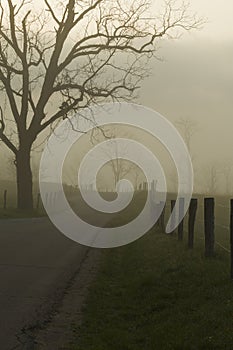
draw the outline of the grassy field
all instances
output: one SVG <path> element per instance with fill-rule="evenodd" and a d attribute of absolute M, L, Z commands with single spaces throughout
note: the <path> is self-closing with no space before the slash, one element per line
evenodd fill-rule
<path fill-rule="evenodd" d="M 217 247 L 215 258 L 207 259 L 203 257 L 203 241 L 197 239 L 195 243 L 195 250 L 189 251 L 186 247 L 186 242 L 178 242 L 176 236 L 163 235 L 153 229 L 146 236 L 130 245 L 116 249 L 104 251 L 100 271 L 97 279 L 91 288 L 84 314 L 84 320 L 81 327 L 74 327 L 76 335 L 76 340 L 69 349 L 76 350 L 171 350 L 185 349 L 189 350 L 210 349 L 225 349 L 229 350 L 233 348 L 233 283 L 229 278 L 229 254 Z"/>

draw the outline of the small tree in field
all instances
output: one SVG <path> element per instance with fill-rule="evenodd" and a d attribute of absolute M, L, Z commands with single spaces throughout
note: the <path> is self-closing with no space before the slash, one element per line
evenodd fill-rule
<path fill-rule="evenodd" d="M 180 29 L 187 30 L 197 27 L 200 23 L 197 19 L 188 15 L 188 7 L 183 4 L 179 6 L 175 1 L 166 1 L 162 15 L 152 14 L 150 4 L 145 0 L 70 0 L 56 1 L 44 0 L 40 2 L 33 0 L 2 0 L 0 4 L 0 79 L 1 101 L 6 101 L 5 109 L 1 102 L 0 139 L 13 153 L 15 158 L 19 209 L 33 209 L 32 180 L 32 174 L 30 160 L 32 147 L 40 134 L 64 118 L 69 118 L 72 112 L 77 112 L 93 103 L 101 103 L 107 99 L 117 100 L 121 99 L 130 100 L 135 96 L 135 91 L 141 81 L 147 74 L 147 60 L 151 58 L 156 51 L 156 42 L 162 38 L 171 35 L 177 35 Z"/>
<path fill-rule="evenodd" d="M 103 157 L 107 160 L 107 166 L 113 178 L 113 187 L 115 191 L 117 187 L 117 184 L 120 180 L 125 178 L 127 175 L 131 177 L 136 172 L 138 172 L 138 168 L 137 165 L 131 162 L 127 161 L 127 157 L 129 149 L 127 147 L 123 146 L 118 143 L 118 138 L 133 139 L 133 134 L 128 133 L 128 131 L 124 131 L 124 133 L 122 133 L 121 129 L 116 126 L 112 126 L 107 128 L 102 128 L 100 134 L 98 128 L 93 134 L 92 142 L 97 143 L 97 144 L 104 140 L 108 140 L 109 144 L 107 148 L 105 147 L 100 148 L 100 152 L 99 156 L 101 157 L 101 152 Z"/>

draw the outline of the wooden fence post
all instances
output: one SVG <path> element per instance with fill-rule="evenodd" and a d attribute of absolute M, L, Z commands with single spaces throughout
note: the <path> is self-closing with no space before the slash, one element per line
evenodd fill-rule
<path fill-rule="evenodd" d="M 7 208 L 7 190 L 4 190 L 3 201 L 3 209 L 6 210 Z"/>
<path fill-rule="evenodd" d="M 184 198 L 180 198 L 179 201 L 179 218 L 180 224 L 179 222 L 178 229 L 178 240 L 181 241 L 183 240 L 183 218 L 180 222 L 180 219 L 184 216 Z"/>
<path fill-rule="evenodd" d="M 205 198 L 204 201 L 204 211 L 205 231 L 205 256 L 208 257 L 212 257 L 214 254 L 214 198 Z"/>
<path fill-rule="evenodd" d="M 230 204 L 230 239 L 231 261 L 231 279 L 233 279 L 233 199 L 231 199 Z"/>
<path fill-rule="evenodd" d="M 171 200 L 171 226 L 174 227 L 175 225 L 175 213 L 173 213 L 173 210 L 175 206 L 176 200 Z M 170 234 L 174 234 L 175 232 L 175 228 L 174 230 L 170 232 Z"/>
<path fill-rule="evenodd" d="M 191 199 L 189 210 L 189 214 L 188 229 L 188 247 L 189 249 L 193 249 L 194 241 L 194 233 L 195 221 L 197 209 L 197 199 Z"/>
<path fill-rule="evenodd" d="M 160 201 L 159 205 L 159 209 L 160 211 L 162 207 L 163 208 L 161 213 L 159 221 L 159 225 L 161 229 L 162 233 L 165 233 L 165 221 L 164 223 L 165 219 L 165 205 L 166 203 L 162 201 Z"/>

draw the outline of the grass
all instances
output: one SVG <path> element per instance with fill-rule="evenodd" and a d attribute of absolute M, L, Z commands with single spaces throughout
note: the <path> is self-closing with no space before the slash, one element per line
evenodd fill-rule
<path fill-rule="evenodd" d="M 43 209 L 38 210 L 26 211 L 22 211 L 17 209 L 11 208 L 5 210 L 4 209 L 0 209 L 0 219 L 13 219 L 30 218 L 41 217 L 46 215 Z"/>
<path fill-rule="evenodd" d="M 179 243 L 175 237 L 160 234 L 154 230 L 133 244 L 112 250 L 106 250 L 103 255 L 103 259 L 98 277 L 91 288 L 84 312 L 84 319 L 81 327 L 74 326 L 76 340 L 69 349 L 76 350 L 173 350 L 225 349 L 229 350 L 233 348 L 233 303 L 232 282 L 229 277 L 229 256 L 217 246 L 215 258 L 207 259 L 203 257 L 203 241 L 197 240 L 194 251 L 188 251 L 185 243 Z"/>

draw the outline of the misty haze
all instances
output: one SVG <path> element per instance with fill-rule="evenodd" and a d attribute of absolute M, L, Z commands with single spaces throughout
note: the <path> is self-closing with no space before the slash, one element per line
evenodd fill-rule
<path fill-rule="evenodd" d="M 233 56 L 232 1 L 172 0 L 0 0 L 0 297 L 0 349 L 140 350 L 211 349 L 233 349 L 233 296 L 232 291 L 233 269 L 233 175 L 232 62 Z"/>

